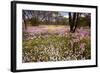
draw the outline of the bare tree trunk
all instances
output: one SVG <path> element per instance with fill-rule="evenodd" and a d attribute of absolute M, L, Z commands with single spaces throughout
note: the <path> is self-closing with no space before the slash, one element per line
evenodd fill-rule
<path fill-rule="evenodd" d="M 71 12 L 69 12 L 69 19 L 70 31 L 71 33 L 73 26 L 72 28 L 73 24 L 72 26 L 72 21 Z"/>
<path fill-rule="evenodd" d="M 79 13 L 74 13 L 76 12 L 73 13 L 69 12 L 69 22 L 70 28 L 70 32 L 74 33 L 77 27 L 79 20 Z"/>
<path fill-rule="evenodd" d="M 73 17 L 72 22 L 73 20 L 72 25 L 72 31 L 70 32 L 74 33 L 74 27 L 76 23 L 76 13 L 73 13 Z"/>
<path fill-rule="evenodd" d="M 27 30 L 27 25 L 25 20 L 24 19 L 25 30 Z"/>
<path fill-rule="evenodd" d="M 26 18 L 25 17 L 25 12 L 23 10 L 23 22 L 25 30 L 27 30 Z"/>
<path fill-rule="evenodd" d="M 73 30 L 74 33 L 79 23 L 79 13 L 77 13 L 76 19 L 75 26 Z"/>

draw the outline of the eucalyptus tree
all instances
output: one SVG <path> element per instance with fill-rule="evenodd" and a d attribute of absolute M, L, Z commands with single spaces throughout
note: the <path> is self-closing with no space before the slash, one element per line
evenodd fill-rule
<path fill-rule="evenodd" d="M 69 22 L 70 28 L 70 32 L 73 32 L 74 33 L 79 23 L 80 13 L 73 12 L 69 12 Z"/>

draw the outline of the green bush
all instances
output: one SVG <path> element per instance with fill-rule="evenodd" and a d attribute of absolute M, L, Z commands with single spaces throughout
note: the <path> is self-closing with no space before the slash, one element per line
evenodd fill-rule
<path fill-rule="evenodd" d="M 39 19 L 37 18 L 32 17 L 30 20 L 31 25 L 34 26 L 38 26 L 39 24 Z"/>

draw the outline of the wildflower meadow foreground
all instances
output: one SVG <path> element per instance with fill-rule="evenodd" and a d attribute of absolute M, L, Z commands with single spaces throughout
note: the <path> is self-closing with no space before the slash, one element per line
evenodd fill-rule
<path fill-rule="evenodd" d="M 50 25 L 42 25 L 44 26 L 40 26 L 28 27 L 27 31 L 24 31 L 23 46 L 23 62 L 39 62 L 56 61 L 61 61 L 78 60 L 82 60 L 91 59 L 91 47 L 90 42 L 91 44 L 90 37 L 90 28 L 86 27 L 82 27 L 77 29 L 75 33 L 71 33 L 68 26 L 58 25 L 60 26 Z"/>

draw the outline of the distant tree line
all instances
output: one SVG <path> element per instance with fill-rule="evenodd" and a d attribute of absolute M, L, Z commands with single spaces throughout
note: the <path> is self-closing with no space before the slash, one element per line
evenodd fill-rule
<path fill-rule="evenodd" d="M 67 13 L 69 17 L 67 18 L 60 14 L 60 12 L 54 11 L 37 11 L 27 10 L 23 10 L 22 12 L 23 24 L 25 29 L 27 29 L 27 26 L 36 26 L 44 24 L 45 26 L 45 24 L 48 25 L 52 25 L 50 24 L 57 25 L 68 25 L 69 23 L 70 28 L 70 32 L 75 32 L 76 28 L 80 26 L 89 26 L 90 28 L 91 20 L 91 14 L 89 13 L 84 13 L 70 12 L 65 12 Z"/>
<path fill-rule="evenodd" d="M 68 21 L 68 18 L 66 18 L 62 16 L 61 15 L 59 12 L 51 11 L 35 11 L 27 10 L 23 10 L 23 14 L 22 12 L 23 16 L 23 22 L 25 25 L 25 26 L 29 24 L 27 23 L 29 23 L 34 26 L 41 24 L 54 24 L 57 25 L 55 24 L 60 25 L 58 24 L 62 25 L 66 25 Z"/>

